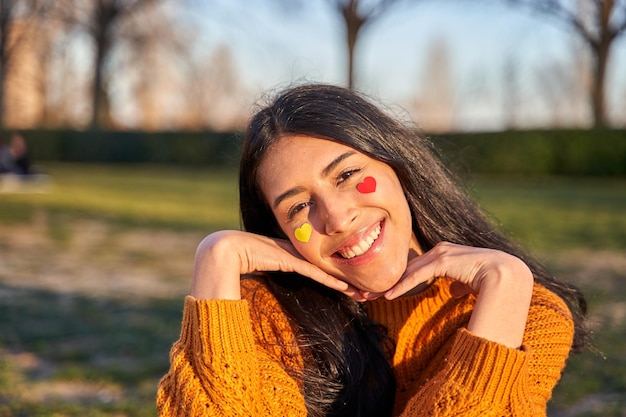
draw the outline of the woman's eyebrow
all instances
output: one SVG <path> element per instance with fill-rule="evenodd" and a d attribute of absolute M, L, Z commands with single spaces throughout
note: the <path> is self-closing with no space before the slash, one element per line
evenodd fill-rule
<path fill-rule="evenodd" d="M 273 208 L 276 209 L 281 202 L 286 199 L 305 191 L 302 187 L 295 187 L 278 196 L 275 200 L 273 204 Z"/>
<path fill-rule="evenodd" d="M 347 158 L 355 154 L 355 151 L 349 151 L 340 155 L 328 164 L 322 171 L 322 176 L 327 177 L 334 168 L 340 163 Z M 281 202 L 288 198 L 298 194 L 305 191 L 302 187 L 295 187 L 288 190 L 280 195 L 275 199 L 273 204 L 273 208 L 276 209 Z"/>
<path fill-rule="evenodd" d="M 341 162 L 347 158 L 357 153 L 354 151 L 347 151 L 336 158 L 322 170 L 322 173 L 324 177 L 328 176 L 331 171 Z"/>

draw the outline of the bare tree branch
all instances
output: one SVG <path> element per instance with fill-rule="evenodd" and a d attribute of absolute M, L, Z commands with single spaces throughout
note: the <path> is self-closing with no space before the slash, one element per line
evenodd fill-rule
<path fill-rule="evenodd" d="M 584 11 L 568 8 L 566 0 L 508 0 L 509 4 L 523 7 L 527 9 L 549 17 L 570 27 L 581 36 L 589 47 L 593 58 L 594 77 L 590 94 L 590 102 L 593 109 L 594 123 L 595 127 L 602 127 L 608 125 L 605 107 L 605 84 L 607 65 L 612 49 L 615 40 L 626 32 L 626 2 L 615 0 L 587 0 L 586 5 L 592 8 L 590 13 L 586 15 Z"/>
<path fill-rule="evenodd" d="M 331 9 L 341 16 L 346 31 L 345 36 L 348 66 L 347 73 L 347 81 L 349 89 L 354 87 L 355 65 L 355 52 L 361 30 L 381 17 L 395 5 L 403 0 L 374 0 L 370 1 L 356 0 L 326 0 Z M 307 3 L 302 0 L 277 0 L 277 4 L 281 5 L 288 11 L 292 11 L 304 7 Z"/>

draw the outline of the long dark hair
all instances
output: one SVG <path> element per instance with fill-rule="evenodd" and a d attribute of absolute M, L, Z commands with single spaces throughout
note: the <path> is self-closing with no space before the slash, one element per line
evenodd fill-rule
<path fill-rule="evenodd" d="M 422 250 L 427 251 L 442 241 L 501 250 L 520 257 L 532 270 L 535 280 L 563 298 L 571 310 L 576 328 L 574 350 L 583 349 L 587 343 L 587 334 L 583 326 L 587 303 L 578 288 L 557 280 L 543 267 L 518 246 L 496 229 L 471 200 L 442 162 L 432 144 L 412 129 L 390 117 L 360 94 L 333 85 L 313 84 L 294 87 L 285 91 L 253 116 L 245 135 L 240 166 L 240 205 L 243 224 L 247 231 L 273 237 L 285 238 L 257 184 L 258 168 L 267 150 L 280 138 L 296 134 L 328 139 L 351 147 L 390 166 L 399 178 L 412 213 L 413 229 Z M 271 275 L 272 290 L 293 320 L 302 336 L 302 345 L 310 355 L 304 378 L 305 399 L 310 415 L 389 415 L 393 404 L 393 376 L 386 356 L 390 353 L 380 346 L 385 334 L 379 326 L 368 318 L 359 304 L 338 293 L 328 290 L 308 279 L 295 279 L 276 273 Z"/>

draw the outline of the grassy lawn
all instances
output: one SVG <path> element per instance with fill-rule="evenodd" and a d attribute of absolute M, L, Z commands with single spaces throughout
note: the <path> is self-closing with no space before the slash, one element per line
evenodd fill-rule
<path fill-rule="evenodd" d="M 0 416 L 154 416 L 154 396 L 157 382 L 167 369 L 169 346 L 178 337 L 183 299 L 188 287 L 195 247 L 205 234 L 220 228 L 238 228 L 236 178 L 232 172 L 156 166 L 124 166 L 50 164 L 45 167 L 52 177 L 47 193 L 0 194 Z M 473 195 L 511 234 L 531 247 L 557 274 L 580 285 L 589 296 L 590 323 L 595 333 L 595 350 L 573 357 L 551 403 L 550 416 L 622 416 L 626 403 L 626 360 L 624 356 L 626 325 L 626 180 L 574 179 L 509 179 L 476 178 Z"/>
<path fill-rule="evenodd" d="M 513 236 L 531 247 L 546 251 L 578 248 L 595 250 L 605 249 L 626 250 L 626 216 L 623 211 L 626 206 L 626 179 L 562 178 L 510 179 L 478 178 L 474 185 L 474 196 L 481 204 L 485 211 L 494 215 L 505 229 L 509 231 Z"/>
<path fill-rule="evenodd" d="M 88 217 L 98 218 L 124 226 L 163 227 L 174 229 L 237 227 L 237 202 L 236 179 L 232 172 L 164 167 L 86 165 L 59 164 L 45 167 L 53 179 L 48 187 L 51 192 L 44 194 L 20 194 L 2 195 L 2 210 L 0 214 L 0 222 L 12 222 L 31 219 L 35 210 L 44 209 L 52 215 Z"/>

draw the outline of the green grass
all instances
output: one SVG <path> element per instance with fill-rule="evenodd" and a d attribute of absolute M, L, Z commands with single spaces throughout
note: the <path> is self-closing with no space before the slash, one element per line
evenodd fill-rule
<path fill-rule="evenodd" d="M 493 215 L 505 230 L 518 240 L 532 247 L 542 250 L 554 250 L 580 248 L 591 249 L 626 249 L 626 179 L 586 178 L 546 178 L 524 179 L 517 178 L 501 179 L 482 177 L 475 180 L 475 198 L 487 212 Z"/>
<path fill-rule="evenodd" d="M 0 344 L 0 416 L 150 416 L 155 415 L 154 397 L 157 379 L 167 371 L 167 354 L 180 326 L 181 300 L 156 300 L 134 303 L 129 300 L 109 300 L 96 297 L 63 295 L 53 291 L 30 289 L 21 290 L 0 284 L 0 292 L 12 295 L 0 305 L 0 327 L 3 335 Z M 51 384 L 66 382 L 96 387 L 96 394 L 88 397 L 70 393 L 72 399 L 51 401 L 25 400 L 17 395 L 34 388 L 33 382 Z M 26 373 L 12 365 L 13 361 L 2 355 L 11 352 L 27 352 L 41 361 Z M 112 401 L 107 393 L 109 389 L 124 392 L 122 396 Z"/>
<path fill-rule="evenodd" d="M 166 166 L 126 166 L 70 164 L 53 164 L 45 167 L 52 179 L 49 188 L 50 192 L 42 194 L 0 194 L 0 223 L 21 222 L 30 220 L 37 209 L 44 209 L 52 215 L 100 218 L 124 226 L 161 227 L 179 229 L 238 227 L 238 204 L 235 175 L 231 172 L 205 169 L 185 169 Z"/>
<path fill-rule="evenodd" d="M 155 416 L 154 399 L 156 384 L 168 367 L 168 350 L 180 331 L 182 300 L 180 293 L 145 297 L 69 291 L 69 287 L 84 280 L 63 263 L 71 258 L 99 273 L 113 285 L 120 279 L 116 264 L 124 272 L 151 271 L 153 278 L 168 282 L 179 280 L 184 291 L 187 284 L 187 270 L 172 266 L 177 258 L 193 259 L 193 249 L 159 252 L 163 237 L 150 237 L 153 231 L 196 239 L 216 229 L 238 227 L 236 180 L 234 172 L 157 166 L 50 164 L 45 167 L 54 180 L 47 194 L 0 194 L 0 231 L 34 230 L 46 236 L 32 236 L 31 243 L 20 245 L 0 241 L 0 416 Z M 626 250 L 626 179 L 573 179 L 569 178 L 517 179 L 476 178 L 474 196 L 512 234 L 548 260 L 558 276 L 573 277 L 588 295 L 595 332 L 595 350 L 573 357 L 551 403 L 551 416 L 572 415 L 558 414 L 591 395 L 604 395 L 601 408 L 575 415 L 618 416 L 626 404 L 626 361 L 623 356 L 626 321 L 621 315 L 626 293 L 626 271 L 604 265 L 583 274 L 584 261 L 608 252 L 614 258 Z M 95 389 L 94 395 L 69 399 L 33 397 L 39 384 L 65 384 L 75 382 Z M 18 284 L 3 273 L 15 261 L 14 256 L 25 257 L 18 272 L 25 276 Z M 134 231 L 149 233 L 140 246 L 122 247 L 118 238 L 131 236 Z M 49 270 L 66 279 L 51 287 L 27 281 L 44 277 Z M 78 233 L 80 228 L 96 224 L 95 232 Z M 560 259 L 552 257 L 561 253 L 574 255 Z M 24 252 L 15 254 L 13 247 L 21 247 Z M 25 236 L 9 235 L 16 242 Z"/>

